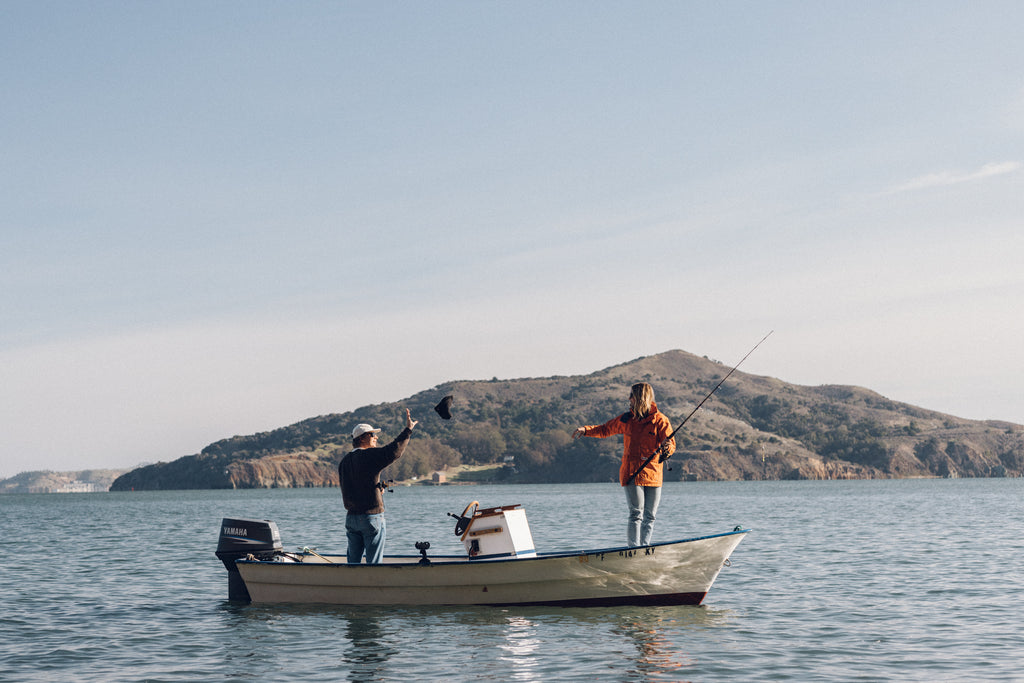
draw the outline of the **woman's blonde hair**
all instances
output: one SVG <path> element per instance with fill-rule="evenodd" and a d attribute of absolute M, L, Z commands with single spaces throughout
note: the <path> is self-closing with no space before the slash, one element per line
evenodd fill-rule
<path fill-rule="evenodd" d="M 630 396 L 631 401 L 630 410 L 633 415 L 638 418 L 646 417 L 650 412 L 654 403 L 654 392 L 652 386 L 647 383 L 637 383 L 632 386 Z"/>

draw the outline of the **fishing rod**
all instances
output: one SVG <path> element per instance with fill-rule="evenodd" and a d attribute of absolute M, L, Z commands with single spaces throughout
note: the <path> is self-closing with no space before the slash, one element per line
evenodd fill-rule
<path fill-rule="evenodd" d="M 774 332 L 772 330 L 754 346 L 696 406 L 661 444 L 663 445 L 674 437 L 675 435 L 700 408 L 722 385 L 751 354 Z M 625 485 L 630 485 L 642 470 L 657 456 L 663 451 L 661 446 L 652 454 L 631 474 Z M 659 459 L 659 463 L 668 459 L 672 455 L 665 455 Z"/>

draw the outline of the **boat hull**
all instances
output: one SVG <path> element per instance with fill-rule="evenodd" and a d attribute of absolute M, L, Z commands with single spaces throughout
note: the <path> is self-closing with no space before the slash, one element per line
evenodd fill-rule
<path fill-rule="evenodd" d="M 564 606 L 665 605 L 700 605 L 731 553 L 748 531 L 738 530 L 729 533 L 634 548 L 617 548 L 561 553 L 547 553 L 528 558 L 472 559 L 461 557 L 438 557 L 423 565 L 415 557 L 389 558 L 377 565 L 347 564 L 343 556 L 302 555 L 300 562 L 241 560 L 235 563 L 253 603 L 310 603 L 348 605 L 551 605 Z"/>

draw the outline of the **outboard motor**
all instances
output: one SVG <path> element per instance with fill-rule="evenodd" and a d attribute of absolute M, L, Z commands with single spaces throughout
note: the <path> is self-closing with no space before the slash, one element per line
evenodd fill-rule
<path fill-rule="evenodd" d="M 216 554 L 228 570 L 229 586 L 229 600 L 250 602 L 251 598 L 235 564 L 236 560 L 252 555 L 258 560 L 270 560 L 279 552 L 283 550 L 279 530 L 274 521 L 249 519 L 223 518 Z"/>

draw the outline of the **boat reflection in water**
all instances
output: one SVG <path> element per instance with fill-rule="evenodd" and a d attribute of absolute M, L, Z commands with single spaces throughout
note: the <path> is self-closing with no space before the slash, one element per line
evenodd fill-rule
<path fill-rule="evenodd" d="M 351 681 L 369 681 L 384 680 L 388 662 L 395 652 L 390 645 L 378 616 L 374 614 L 364 613 L 346 617 L 345 633 L 348 641 L 348 646 L 342 648 L 342 668 L 350 673 Z"/>

